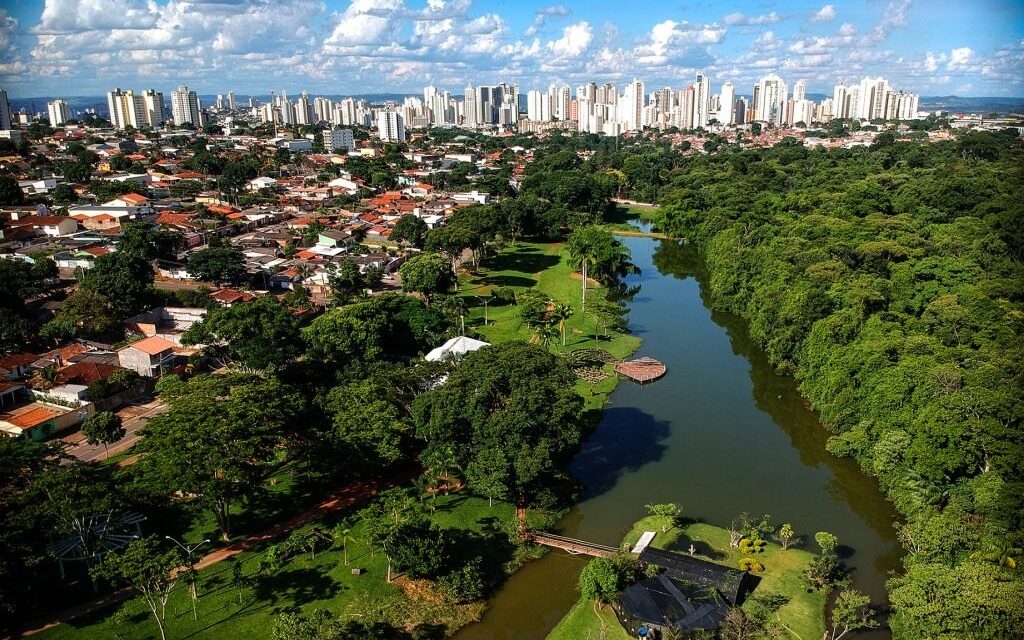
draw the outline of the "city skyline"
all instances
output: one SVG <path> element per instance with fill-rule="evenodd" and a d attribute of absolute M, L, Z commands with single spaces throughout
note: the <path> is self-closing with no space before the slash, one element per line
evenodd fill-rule
<path fill-rule="evenodd" d="M 862 3 L 822 2 L 761 3 L 745 6 L 742 14 L 712 3 L 668 7 L 646 2 L 631 2 L 628 13 L 603 3 L 489 3 L 466 0 L 355 0 L 351 2 L 308 0 L 276 5 L 260 0 L 236 0 L 205 3 L 123 0 L 32 0 L 0 9 L 0 83 L 12 97 L 103 95 L 114 86 L 154 86 L 166 92 L 184 83 L 200 94 L 226 93 L 265 95 L 274 87 L 301 87 L 320 94 L 415 93 L 426 83 L 455 92 L 467 84 L 514 82 L 525 88 L 596 81 L 621 84 L 642 76 L 649 88 L 685 84 L 698 72 L 743 89 L 770 71 L 806 83 L 808 93 L 829 94 L 834 83 L 852 82 L 865 75 L 885 75 L 893 84 L 922 95 L 1024 96 L 1024 8 L 1020 3 L 993 0 L 973 3 L 895 1 Z"/>

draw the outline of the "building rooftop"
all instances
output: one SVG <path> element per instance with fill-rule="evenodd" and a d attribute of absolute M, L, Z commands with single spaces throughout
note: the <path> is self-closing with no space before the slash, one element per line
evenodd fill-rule
<path fill-rule="evenodd" d="M 144 352 L 150 355 L 157 355 L 166 351 L 171 350 L 176 346 L 173 343 L 159 336 L 153 336 L 131 344 L 124 349 L 133 348 Z"/>

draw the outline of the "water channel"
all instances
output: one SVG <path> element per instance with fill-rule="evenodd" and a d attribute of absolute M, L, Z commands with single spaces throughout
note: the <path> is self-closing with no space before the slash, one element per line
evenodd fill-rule
<path fill-rule="evenodd" d="M 724 527 L 738 513 L 771 514 L 774 523 L 790 522 L 799 534 L 827 530 L 838 535 L 854 585 L 880 603 L 885 601 L 884 583 L 888 572 L 898 566 L 900 554 L 892 524 L 897 514 L 881 495 L 874 480 L 849 461 L 833 458 L 824 448 L 828 434 L 802 400 L 793 379 L 778 375 L 748 338 L 741 318 L 709 310 L 700 291 L 705 278 L 696 251 L 674 241 L 632 237 L 623 239 L 642 273 L 628 280 L 641 288 L 630 305 L 629 329 L 644 340 L 638 355 L 654 356 L 668 366 L 668 375 L 658 382 L 641 387 L 623 381 L 615 391 L 601 421 L 572 464 L 572 473 L 587 486 L 582 500 L 559 524 L 559 534 L 616 546 L 631 524 L 644 515 L 646 503 L 676 501 L 683 505 L 684 515 Z M 517 572 L 496 595 L 482 621 L 457 633 L 456 640 L 542 640 L 577 599 L 576 580 L 585 559 L 554 551 Z"/>

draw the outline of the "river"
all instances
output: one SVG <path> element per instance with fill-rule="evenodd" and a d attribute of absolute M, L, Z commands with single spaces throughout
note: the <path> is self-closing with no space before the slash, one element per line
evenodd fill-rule
<path fill-rule="evenodd" d="M 634 521 L 645 515 L 644 504 L 674 501 L 682 504 L 684 516 L 723 526 L 741 512 L 771 515 L 776 525 L 787 521 L 810 541 L 815 531 L 828 530 L 839 536 L 844 563 L 852 569 L 852 582 L 876 603 L 884 603 L 887 572 L 899 566 L 900 551 L 893 526 L 897 513 L 881 494 L 875 481 L 850 461 L 835 458 L 824 450 L 828 434 L 804 403 L 792 378 L 776 374 L 762 353 L 749 341 L 742 318 L 710 310 L 701 294 L 705 279 L 696 251 L 675 241 L 633 237 L 623 238 L 642 273 L 627 280 L 641 289 L 630 304 L 629 329 L 644 341 L 638 353 L 659 359 L 669 368 L 664 379 L 642 387 L 624 382 L 615 390 L 599 424 L 572 463 L 572 473 L 586 485 L 582 501 L 567 514 L 557 529 L 564 535 L 616 546 Z M 455 640 L 542 640 L 577 599 L 576 580 L 585 560 L 554 551 L 518 571 L 493 598 L 483 620 L 460 631 Z"/>

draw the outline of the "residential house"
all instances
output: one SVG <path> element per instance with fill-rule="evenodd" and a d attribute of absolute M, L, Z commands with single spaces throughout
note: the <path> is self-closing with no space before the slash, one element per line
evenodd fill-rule
<path fill-rule="evenodd" d="M 175 359 L 175 344 L 159 336 L 152 336 L 139 341 L 118 350 L 118 359 L 121 366 L 134 371 L 142 376 L 154 378 L 159 377 L 173 366 Z"/>

